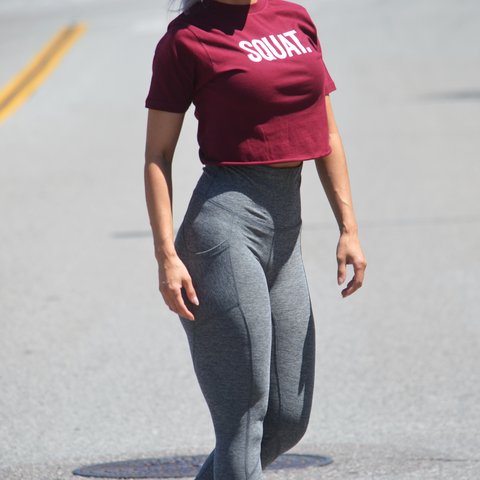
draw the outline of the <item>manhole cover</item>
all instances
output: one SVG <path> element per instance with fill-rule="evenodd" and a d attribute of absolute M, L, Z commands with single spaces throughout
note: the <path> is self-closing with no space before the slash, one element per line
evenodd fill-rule
<path fill-rule="evenodd" d="M 322 456 L 300 455 L 290 454 L 286 454 L 281 456 L 265 469 L 267 470 L 297 469 L 318 466 L 317 467 L 326 465 L 332 463 L 333 461 L 331 458 Z"/>
<path fill-rule="evenodd" d="M 194 456 L 170 457 L 156 459 L 145 459 L 111 463 L 83 467 L 73 471 L 75 475 L 90 477 L 115 478 L 169 478 L 194 477 L 208 456 Z M 288 454 L 280 457 L 266 469 L 268 470 L 295 469 L 326 465 L 332 462 L 331 458 L 321 456 L 299 455 Z"/>

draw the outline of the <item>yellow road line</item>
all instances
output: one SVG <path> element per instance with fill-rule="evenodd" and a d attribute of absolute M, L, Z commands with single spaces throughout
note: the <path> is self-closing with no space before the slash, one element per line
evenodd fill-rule
<path fill-rule="evenodd" d="M 64 27 L 59 30 L 52 38 L 37 54 L 24 69 L 7 84 L 0 92 L 0 123 L 17 110 L 28 98 L 45 80 L 48 76 L 55 68 L 68 51 L 86 30 L 87 26 L 83 23 Z"/>

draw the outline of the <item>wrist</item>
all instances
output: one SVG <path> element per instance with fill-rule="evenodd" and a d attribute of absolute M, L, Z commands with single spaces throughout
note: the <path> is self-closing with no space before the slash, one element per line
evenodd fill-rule
<path fill-rule="evenodd" d="M 154 242 L 154 248 L 155 256 L 159 264 L 168 261 L 177 257 L 177 255 L 173 241 L 164 241 L 160 243 Z"/>
<path fill-rule="evenodd" d="M 358 226 L 355 220 L 356 219 L 352 219 L 348 221 L 343 221 L 339 223 L 340 234 L 343 235 L 343 234 L 350 235 L 357 235 L 358 233 Z"/>

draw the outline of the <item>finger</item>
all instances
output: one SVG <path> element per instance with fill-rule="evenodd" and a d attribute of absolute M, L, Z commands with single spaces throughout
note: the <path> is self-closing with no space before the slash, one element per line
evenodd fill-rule
<path fill-rule="evenodd" d="M 194 316 L 187 308 L 183 300 L 181 292 L 181 287 L 176 287 L 172 285 L 168 282 L 162 282 L 160 290 L 166 304 L 171 311 L 181 316 L 190 320 L 194 320 Z"/>
<path fill-rule="evenodd" d="M 365 269 L 366 265 L 361 264 L 354 264 L 354 275 L 352 279 L 348 284 L 346 288 L 342 292 L 343 299 L 349 296 L 362 287 L 364 278 Z"/>
<path fill-rule="evenodd" d="M 352 294 L 362 286 L 358 284 L 357 283 L 354 279 L 352 279 L 347 286 L 341 293 L 343 298 L 345 298 L 351 295 Z"/>
<path fill-rule="evenodd" d="M 193 314 L 187 308 L 184 301 L 180 290 L 177 294 L 175 297 L 175 312 L 182 317 L 192 321 L 195 319 Z"/>
<path fill-rule="evenodd" d="M 342 285 L 345 281 L 346 277 L 346 263 L 344 259 L 339 257 L 337 257 L 338 268 L 337 273 L 337 279 L 338 285 Z"/>
<path fill-rule="evenodd" d="M 192 283 L 191 279 L 187 279 L 189 280 L 183 282 L 183 288 L 184 288 L 188 298 L 194 305 L 199 306 L 199 301 Z"/>

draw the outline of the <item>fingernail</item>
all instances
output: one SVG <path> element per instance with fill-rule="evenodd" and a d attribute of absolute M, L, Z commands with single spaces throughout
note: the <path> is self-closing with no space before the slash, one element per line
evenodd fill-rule
<path fill-rule="evenodd" d="M 338 279 L 338 283 L 341 284 L 344 282 L 344 279 L 340 277 Z"/>
<path fill-rule="evenodd" d="M 193 302 L 196 306 L 199 306 L 199 301 L 197 297 L 194 297 Z"/>

